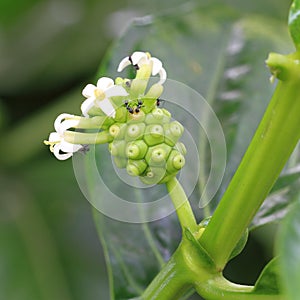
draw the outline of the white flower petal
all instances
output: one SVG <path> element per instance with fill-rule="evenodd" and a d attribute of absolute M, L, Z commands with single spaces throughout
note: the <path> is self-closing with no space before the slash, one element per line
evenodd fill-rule
<path fill-rule="evenodd" d="M 53 152 L 55 156 L 58 160 L 65 160 L 69 158 L 74 154 L 72 153 L 60 153 L 61 147 L 60 149 L 60 144 L 58 144 L 54 146 L 54 150 Z"/>
<path fill-rule="evenodd" d="M 130 65 L 131 63 L 129 59 L 129 56 L 128 56 L 124 58 L 123 58 L 118 67 L 117 71 L 120 72 L 126 67 Z"/>
<path fill-rule="evenodd" d="M 161 84 L 163 84 L 166 80 L 167 78 L 167 74 L 164 68 L 161 68 L 159 72 L 160 79 L 158 83 Z"/>
<path fill-rule="evenodd" d="M 65 119 L 72 118 L 75 116 L 70 114 L 64 113 L 63 113 L 59 115 L 56 119 L 54 123 L 54 127 L 56 131 L 59 131 L 59 129 L 63 120 Z"/>
<path fill-rule="evenodd" d="M 106 77 L 104 77 L 100 78 L 97 82 L 97 88 L 102 90 L 104 91 L 109 88 L 113 86 L 114 85 L 114 81 L 110 78 Z"/>
<path fill-rule="evenodd" d="M 49 142 L 60 142 L 62 138 L 61 137 L 57 132 L 51 132 L 48 139 Z"/>
<path fill-rule="evenodd" d="M 102 100 L 97 100 L 96 103 L 99 108 L 100 106 L 100 108 L 106 115 L 114 118 L 115 116 L 115 110 L 110 101 L 108 98 L 106 98 Z"/>
<path fill-rule="evenodd" d="M 75 127 L 79 124 L 79 120 L 66 120 L 62 122 L 57 130 L 58 133 L 62 135 L 65 131 L 71 128 L 77 128 Z"/>
<path fill-rule="evenodd" d="M 158 59 L 154 57 L 153 57 L 149 60 L 152 61 L 153 65 L 152 66 L 152 75 L 155 75 L 159 73 L 162 68 L 162 62 Z"/>
<path fill-rule="evenodd" d="M 73 144 L 65 141 L 66 140 L 62 140 L 60 144 L 59 143 L 60 147 L 60 150 L 63 152 L 68 153 L 72 153 L 76 152 L 83 147 L 82 146 L 82 145 L 77 144 Z"/>
<path fill-rule="evenodd" d="M 105 94 L 107 98 L 109 98 L 113 96 L 127 96 L 128 94 L 126 90 L 121 86 L 117 85 L 114 86 L 106 90 Z"/>
<path fill-rule="evenodd" d="M 138 65 L 142 64 L 147 62 L 148 58 L 147 54 L 144 52 L 137 51 L 135 52 L 131 55 L 132 64 L 135 65 L 137 64 Z"/>
<path fill-rule="evenodd" d="M 94 94 L 95 89 L 97 88 L 96 86 L 92 84 L 88 84 L 84 89 L 83 88 L 82 95 L 87 98 L 92 97 Z"/>
<path fill-rule="evenodd" d="M 89 117 L 88 114 L 89 110 L 95 105 L 95 98 L 93 97 L 91 97 L 87 99 L 81 104 L 81 109 L 82 113 L 85 117 Z"/>

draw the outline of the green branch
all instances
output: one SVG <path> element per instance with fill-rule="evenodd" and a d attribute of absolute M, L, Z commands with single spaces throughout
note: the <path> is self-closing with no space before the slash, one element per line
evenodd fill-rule
<path fill-rule="evenodd" d="M 197 224 L 194 214 L 191 208 L 190 204 L 182 187 L 176 177 L 173 177 L 171 180 L 166 183 L 167 189 L 177 213 L 179 221 L 181 225 L 182 229 L 187 228 L 192 232 L 196 232 L 198 227 Z"/>
<path fill-rule="evenodd" d="M 269 105 L 248 149 L 243 158 L 239 167 L 206 229 L 201 237 L 200 242 L 212 257 L 216 264 L 218 269 L 222 270 L 227 262 L 232 251 L 253 218 L 266 197 L 299 140 L 300 116 L 300 95 L 299 91 L 300 81 L 300 67 L 297 60 L 293 59 L 293 56 L 284 56 L 276 54 L 271 54 L 267 62 L 274 75 L 281 79 L 277 87 Z"/>

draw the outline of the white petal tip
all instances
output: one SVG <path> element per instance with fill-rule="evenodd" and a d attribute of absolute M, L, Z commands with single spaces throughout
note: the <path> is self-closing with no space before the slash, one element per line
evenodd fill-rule
<path fill-rule="evenodd" d="M 162 85 L 166 80 L 167 78 L 167 74 L 164 68 L 161 68 L 159 72 L 160 79 L 158 83 Z"/>
<path fill-rule="evenodd" d="M 123 58 L 118 67 L 117 71 L 119 72 L 123 71 L 123 69 L 131 64 L 131 63 L 128 56 L 124 58 Z"/>

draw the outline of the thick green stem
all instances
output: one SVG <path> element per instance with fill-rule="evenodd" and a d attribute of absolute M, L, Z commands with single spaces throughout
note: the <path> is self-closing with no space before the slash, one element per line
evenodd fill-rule
<path fill-rule="evenodd" d="M 214 260 L 219 270 L 223 269 L 233 249 L 253 218 L 266 197 L 292 152 L 299 139 L 300 117 L 300 95 L 299 91 L 300 81 L 300 67 L 296 61 L 279 55 L 271 55 L 267 62 L 275 74 L 282 78 L 277 87 L 269 105 L 252 141 L 222 199 L 210 222 L 201 237 L 200 242 Z"/>
<path fill-rule="evenodd" d="M 187 282 L 187 277 L 188 273 L 182 265 L 179 252 L 175 252 L 171 259 L 168 262 L 147 288 L 141 297 L 141 299 L 146 300 L 165 300 L 178 299 L 185 294 L 192 288 L 191 284 Z"/>
<path fill-rule="evenodd" d="M 207 300 L 282 300 L 286 298 L 281 295 L 269 295 L 253 293 L 252 292 L 254 288 L 253 286 L 249 286 L 241 285 L 230 282 L 220 275 L 213 278 L 208 282 L 204 282 L 199 281 L 194 283 L 194 287 L 199 294 Z"/>
<path fill-rule="evenodd" d="M 182 229 L 187 228 L 192 232 L 195 232 L 197 229 L 197 223 L 189 202 L 183 189 L 176 177 L 173 177 L 171 180 L 166 183 L 167 189 L 177 213 L 179 221 L 181 225 Z"/>

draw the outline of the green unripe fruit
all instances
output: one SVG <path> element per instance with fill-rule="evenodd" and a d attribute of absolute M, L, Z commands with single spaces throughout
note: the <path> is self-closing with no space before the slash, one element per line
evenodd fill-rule
<path fill-rule="evenodd" d="M 119 157 L 115 156 L 114 158 L 114 162 L 117 167 L 121 169 L 125 168 L 127 165 L 127 158 L 123 157 Z"/>
<path fill-rule="evenodd" d="M 138 113 L 129 114 L 128 117 L 128 123 L 139 123 L 144 121 L 145 119 L 145 113 L 142 111 L 141 111 Z"/>
<path fill-rule="evenodd" d="M 178 151 L 176 150 L 172 150 L 172 152 L 171 152 L 167 162 L 167 170 L 169 173 L 173 173 L 177 172 L 183 167 L 185 163 L 185 159 L 183 155 Z"/>
<path fill-rule="evenodd" d="M 183 131 L 183 126 L 177 121 L 172 121 L 174 122 L 170 123 L 170 130 L 173 135 L 176 136 L 180 137 L 182 135 Z"/>
<path fill-rule="evenodd" d="M 131 159 L 140 159 L 144 157 L 148 149 L 148 147 L 146 143 L 142 140 L 136 140 L 138 141 L 131 142 L 127 144 L 126 151 L 126 156 Z"/>
<path fill-rule="evenodd" d="M 187 151 L 185 145 L 183 143 L 179 142 L 177 142 L 174 148 L 179 151 L 182 155 L 186 155 Z"/>
<path fill-rule="evenodd" d="M 129 175 L 134 176 L 138 176 L 140 175 L 145 171 L 147 167 L 147 163 L 143 160 L 129 160 L 127 165 L 126 169 Z"/>
<path fill-rule="evenodd" d="M 164 115 L 162 110 L 158 108 L 154 108 L 151 112 L 146 115 L 145 122 L 147 124 L 155 124 L 161 120 L 162 120 Z"/>
<path fill-rule="evenodd" d="M 180 153 L 181 154 L 176 155 L 173 159 L 172 163 L 174 168 L 178 170 L 180 170 L 185 164 L 185 160 L 184 156 Z"/>
<path fill-rule="evenodd" d="M 152 125 L 148 125 L 146 128 L 144 138 L 145 142 L 150 146 L 156 145 L 162 143 L 164 140 L 164 130 L 161 124 L 152 124 Z"/>
<path fill-rule="evenodd" d="M 151 156 L 151 161 L 155 162 L 153 163 L 158 163 L 165 162 L 166 157 L 166 153 L 163 148 L 156 148 L 158 149 L 153 150 Z"/>
<path fill-rule="evenodd" d="M 145 119 L 145 123 L 148 124 L 155 124 L 160 123 L 162 124 L 167 123 L 170 121 L 171 115 L 172 114 L 166 115 L 163 109 L 158 108 L 154 108 L 151 112 L 152 113 L 147 114 Z"/>
<path fill-rule="evenodd" d="M 126 124 L 118 123 L 116 123 L 109 127 L 109 134 L 115 139 L 123 139 L 125 135 L 126 129 Z"/>
<path fill-rule="evenodd" d="M 146 113 L 145 109 L 147 99 L 141 99 L 135 100 L 129 100 L 116 110 L 126 111 L 126 122 L 119 121 L 112 124 L 108 129 L 108 134 L 114 139 L 109 145 L 109 149 L 114 159 L 116 166 L 120 168 L 126 168 L 127 173 L 132 176 L 138 176 L 143 183 L 148 184 L 156 184 L 168 182 L 172 178 L 173 178 L 184 165 L 185 161 L 186 148 L 179 140 L 183 133 L 183 126 L 177 121 L 171 121 L 171 115 L 167 110 L 156 107 L 149 109 L 150 111 Z M 142 81 L 133 83 L 139 85 Z"/>
<path fill-rule="evenodd" d="M 113 156 L 125 157 L 126 142 L 123 140 L 115 140 L 109 144 L 109 148 L 110 152 Z"/>
<path fill-rule="evenodd" d="M 162 110 L 164 114 L 168 119 L 168 122 L 170 122 L 171 117 L 171 113 L 167 110 L 163 108 L 162 109 Z"/>
<path fill-rule="evenodd" d="M 125 139 L 128 141 L 132 141 L 136 140 L 141 139 L 143 138 L 144 130 L 145 132 L 145 127 L 146 127 L 144 123 L 140 123 L 136 124 L 131 124 L 127 126 L 127 129 L 125 135 Z"/>
<path fill-rule="evenodd" d="M 151 185 L 160 183 L 166 174 L 166 171 L 164 167 L 151 167 L 146 170 L 145 175 L 140 177 L 140 179 L 143 183 Z"/>
<path fill-rule="evenodd" d="M 149 165 L 152 166 L 165 166 L 167 160 L 172 148 L 167 145 L 163 143 L 149 148 L 145 158 Z"/>
<path fill-rule="evenodd" d="M 173 121 L 173 122 L 164 125 L 165 137 L 165 141 L 168 145 L 173 146 L 174 146 L 183 133 L 183 129 L 182 125 L 178 122 L 177 121 Z"/>
<path fill-rule="evenodd" d="M 165 183 L 169 181 L 171 179 L 176 176 L 177 172 L 173 173 L 169 173 L 167 171 L 165 175 L 159 183 L 162 184 L 160 183 Z"/>

